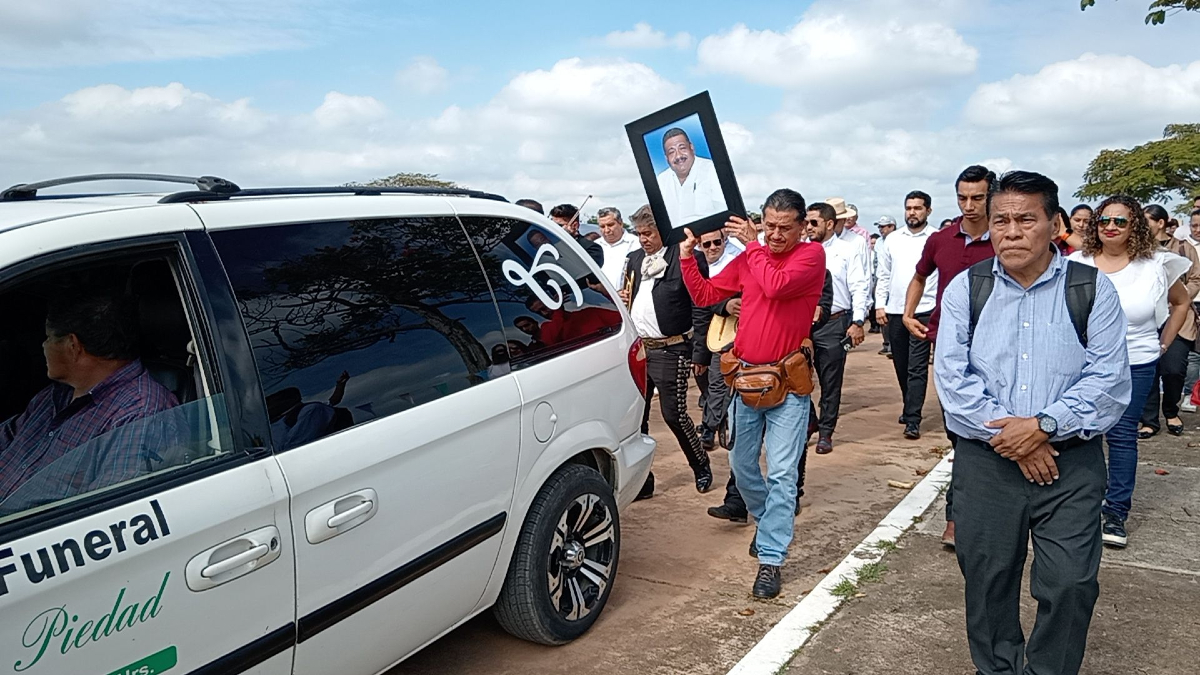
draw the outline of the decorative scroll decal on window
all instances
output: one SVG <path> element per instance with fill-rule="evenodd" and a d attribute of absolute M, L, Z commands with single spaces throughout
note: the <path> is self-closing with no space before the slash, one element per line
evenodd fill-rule
<path fill-rule="evenodd" d="M 557 261 L 562 254 L 551 244 L 543 244 L 538 250 L 529 269 L 523 268 L 519 262 L 510 259 L 503 261 L 501 267 L 508 281 L 517 286 L 527 286 L 550 310 L 556 310 L 562 307 L 566 301 L 562 286 L 553 276 L 557 276 L 563 280 L 573 293 L 575 306 L 583 305 L 583 293 L 576 281 L 559 265 L 554 262 L 543 262 L 543 257 L 548 256 Z M 535 277 L 538 273 L 547 275 L 545 289 Z M 547 293 L 547 289 L 555 293 L 553 297 Z"/>

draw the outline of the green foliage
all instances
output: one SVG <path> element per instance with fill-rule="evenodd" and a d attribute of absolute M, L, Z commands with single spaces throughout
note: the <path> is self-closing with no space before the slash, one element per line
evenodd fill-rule
<path fill-rule="evenodd" d="M 876 583 L 882 581 L 883 575 L 887 570 L 886 565 L 880 561 L 865 564 L 857 571 L 857 581 L 859 584 L 868 583 Z"/>
<path fill-rule="evenodd" d="M 847 600 L 853 597 L 858 591 L 857 583 L 849 579 L 844 578 L 829 592 L 834 596 L 842 599 Z"/>
<path fill-rule="evenodd" d="M 404 172 L 373 180 L 366 183 L 350 183 L 351 186 L 382 187 L 421 187 L 444 188 L 458 188 L 462 187 L 452 181 L 443 180 L 438 178 L 437 174 L 413 173 Z"/>
<path fill-rule="evenodd" d="M 1144 203 L 1167 199 L 1178 196 L 1190 201 L 1200 190 L 1200 124 L 1175 124 L 1166 126 L 1163 139 L 1149 142 L 1130 149 L 1103 150 L 1093 159 L 1084 175 L 1084 183 L 1075 195 L 1082 199 L 1099 199 L 1118 194 L 1126 194 Z"/>
<path fill-rule="evenodd" d="M 896 551 L 899 547 L 896 542 L 887 540 L 878 541 L 875 546 L 878 550 L 888 553 Z"/>
<path fill-rule="evenodd" d="M 1162 25 L 1166 20 L 1167 16 L 1183 11 L 1200 11 L 1200 0 L 1153 0 L 1148 7 L 1148 13 L 1145 18 L 1145 25 Z M 1081 11 L 1093 6 L 1096 0 L 1081 0 Z"/>

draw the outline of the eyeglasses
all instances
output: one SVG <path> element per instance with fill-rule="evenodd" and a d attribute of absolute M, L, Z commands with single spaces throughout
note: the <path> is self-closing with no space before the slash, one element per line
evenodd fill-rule
<path fill-rule="evenodd" d="M 1128 227 L 1131 219 L 1124 217 L 1101 216 L 1098 221 L 1101 226 L 1115 225 L 1118 229 L 1124 229 Z"/>
<path fill-rule="evenodd" d="M 708 241 L 704 241 L 700 242 L 700 246 L 705 249 L 717 247 L 724 244 L 724 240 L 712 240 Z"/>
<path fill-rule="evenodd" d="M 807 219 L 807 224 L 813 227 L 819 227 L 823 221 L 817 219 Z"/>

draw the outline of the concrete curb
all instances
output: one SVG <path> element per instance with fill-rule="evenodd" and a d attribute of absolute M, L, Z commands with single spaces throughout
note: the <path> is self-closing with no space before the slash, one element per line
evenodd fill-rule
<path fill-rule="evenodd" d="M 858 570 L 867 564 L 879 561 L 886 554 L 876 546 L 880 542 L 894 542 L 915 524 L 914 518 L 920 516 L 936 501 L 942 489 L 950 480 L 953 451 L 940 461 L 849 555 L 844 558 L 821 582 L 788 613 L 729 671 L 727 675 L 774 675 L 787 665 L 795 654 L 815 632 L 814 628 L 834 614 L 844 601 L 831 593 L 832 589 L 844 579 L 856 580 Z"/>

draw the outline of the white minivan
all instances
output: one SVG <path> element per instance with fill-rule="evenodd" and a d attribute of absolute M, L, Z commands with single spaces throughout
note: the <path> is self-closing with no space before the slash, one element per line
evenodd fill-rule
<path fill-rule="evenodd" d="M 0 672 L 36 675 L 281 674 L 380 673 L 488 607 L 507 631 L 542 644 L 562 644 L 586 632 L 603 609 L 615 579 L 621 543 L 618 511 L 633 501 L 647 476 L 656 444 L 640 432 L 645 382 L 645 353 L 614 290 L 573 240 L 549 220 L 492 195 L 464 190 L 341 188 L 242 189 L 221 179 L 134 175 L 83 176 L 14 187 L 0 194 Z M 97 179 L 194 181 L 195 190 L 158 194 L 46 195 L 40 190 Z"/>

